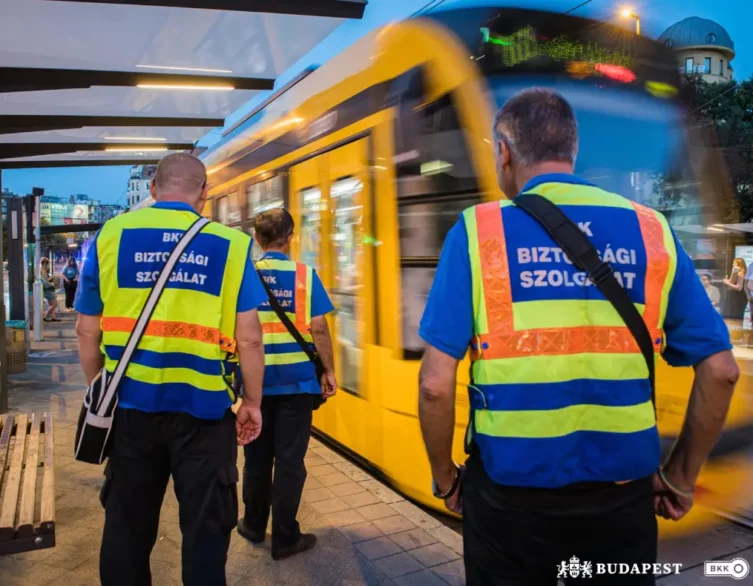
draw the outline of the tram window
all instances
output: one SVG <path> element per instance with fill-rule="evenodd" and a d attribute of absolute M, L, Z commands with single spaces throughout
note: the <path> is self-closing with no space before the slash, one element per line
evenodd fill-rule
<path fill-rule="evenodd" d="M 469 196 L 448 197 L 429 200 L 418 200 L 404 203 L 398 209 L 400 248 L 402 259 L 411 258 L 435 259 L 439 257 L 444 240 L 451 227 L 455 224 L 461 212 L 467 208 L 480 203 L 480 199 L 477 195 Z"/>
<path fill-rule="evenodd" d="M 321 189 L 317 187 L 311 187 L 300 191 L 301 226 L 300 231 L 300 257 L 302 262 L 316 269 L 319 269 L 319 252 L 321 248 L 321 213 L 323 203 Z"/>
<path fill-rule="evenodd" d="M 233 193 L 221 198 L 218 202 L 218 222 L 228 225 L 239 223 L 241 219 L 240 201 L 239 200 L 238 193 Z"/>
<path fill-rule="evenodd" d="M 216 220 L 220 223 L 227 224 L 228 208 L 228 201 L 227 197 L 223 197 L 216 201 L 218 202 L 216 207 L 217 213 Z"/>
<path fill-rule="evenodd" d="M 248 186 L 246 190 L 248 217 L 252 218 L 260 213 L 274 208 L 283 207 L 284 203 L 284 199 L 282 178 L 279 174 L 266 180 L 258 182 Z"/>
<path fill-rule="evenodd" d="M 430 267 L 402 267 L 401 272 L 402 298 L 402 335 L 403 353 L 405 359 L 419 359 L 423 353 L 424 343 L 418 333 L 419 326 L 434 278 L 436 266 Z"/>
<path fill-rule="evenodd" d="M 335 288 L 333 292 L 333 300 L 337 310 L 335 325 L 335 333 L 339 354 L 338 361 L 340 365 L 339 381 L 343 388 L 358 393 L 358 376 L 362 362 L 363 352 L 361 342 L 364 329 L 359 304 L 359 292 L 362 280 L 363 250 L 361 240 L 363 213 L 361 198 L 363 186 L 359 179 L 349 177 L 338 180 L 331 185 L 330 194 L 333 208 L 334 228 L 332 235 L 335 273 Z"/>
<path fill-rule="evenodd" d="M 407 106 L 400 108 L 395 124 L 395 163 L 399 198 L 473 191 L 477 189 L 476 177 L 468 152 L 463 131 L 450 95 L 446 95 L 438 100 L 429 104 L 411 108 Z"/>
<path fill-rule="evenodd" d="M 457 221 L 462 211 L 481 202 L 480 195 L 463 196 L 415 200 L 403 203 L 398 209 L 400 247 L 401 255 L 402 323 L 402 344 L 404 359 L 418 359 L 422 356 L 424 344 L 418 335 L 418 328 L 432 283 L 438 260 L 445 238 L 450 229 Z"/>
<path fill-rule="evenodd" d="M 433 103 L 418 106 L 414 96 L 402 103 L 395 124 L 395 163 L 397 180 L 402 292 L 402 338 L 403 354 L 406 359 L 420 359 L 424 345 L 418 335 L 418 328 L 423 312 L 445 236 L 463 210 L 480 202 L 477 180 L 458 115 L 453 103 L 452 95 L 448 94 Z"/>

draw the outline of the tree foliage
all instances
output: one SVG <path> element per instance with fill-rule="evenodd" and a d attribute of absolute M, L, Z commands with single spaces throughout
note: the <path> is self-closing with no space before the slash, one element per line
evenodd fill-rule
<path fill-rule="evenodd" d="M 722 84 L 713 84 L 702 81 L 698 76 L 689 79 L 692 101 L 689 124 L 697 130 L 705 132 L 705 136 L 713 139 L 713 144 L 690 144 L 691 149 L 700 150 L 705 159 L 711 150 L 721 155 L 719 165 L 733 196 L 719 209 L 721 222 L 747 222 L 753 220 L 753 79 L 738 82 L 732 81 Z M 719 191 L 722 187 L 717 185 L 715 189 Z"/>

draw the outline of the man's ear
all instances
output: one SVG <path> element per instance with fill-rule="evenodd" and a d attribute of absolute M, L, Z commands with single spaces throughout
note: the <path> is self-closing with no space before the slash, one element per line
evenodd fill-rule
<path fill-rule="evenodd" d="M 503 168 L 508 167 L 511 163 L 512 153 L 508 145 L 505 141 L 501 140 L 498 143 L 498 153 L 499 159 Z"/>
<path fill-rule="evenodd" d="M 202 190 L 201 195 L 199 200 L 196 206 L 196 211 L 200 214 L 202 214 L 208 199 L 208 188 L 205 182 Z"/>
<path fill-rule="evenodd" d="M 149 191 L 152 198 L 156 200 L 157 199 L 156 194 L 157 194 L 155 181 L 153 178 L 150 183 Z"/>

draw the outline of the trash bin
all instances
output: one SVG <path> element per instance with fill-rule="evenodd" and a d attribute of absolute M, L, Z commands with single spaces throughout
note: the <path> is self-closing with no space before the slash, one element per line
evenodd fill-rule
<path fill-rule="evenodd" d="M 17 374 L 26 372 L 28 357 L 28 352 L 26 336 L 26 322 L 22 320 L 11 320 L 6 322 L 6 349 L 8 368 L 7 370 L 8 374 Z"/>

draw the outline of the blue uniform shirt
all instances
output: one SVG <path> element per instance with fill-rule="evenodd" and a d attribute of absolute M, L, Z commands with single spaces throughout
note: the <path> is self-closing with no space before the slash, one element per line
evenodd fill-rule
<path fill-rule="evenodd" d="M 311 318 L 326 315 L 335 309 L 316 271 L 312 271 L 311 314 Z M 321 393 L 321 388 L 319 382 L 314 378 L 294 384 L 269 386 L 263 387 L 263 393 L 267 395 L 310 394 L 317 394 Z M 261 261 L 265 259 L 276 260 L 289 260 L 287 256 L 280 252 L 266 252 L 261 255 L 259 259 Z M 268 305 L 259 310 L 262 311 L 273 311 Z"/>
<path fill-rule="evenodd" d="M 459 360 L 463 358 L 473 335 L 474 325 L 471 272 L 466 229 L 462 219 L 452 227 L 446 237 L 435 277 L 419 327 L 419 335 L 426 343 Z M 719 314 L 712 306 L 690 258 L 673 233 L 677 250 L 677 268 L 669 296 L 664 325 L 666 348 L 662 356 L 671 366 L 691 366 L 718 352 L 732 349 L 728 328 Z M 564 174 L 540 175 L 527 183 L 522 192 L 546 182 L 584 184 L 588 183 L 575 176 Z M 513 288 L 513 298 L 516 299 L 516 292 Z M 509 264 L 513 267 L 513 258 Z"/>
<path fill-rule="evenodd" d="M 96 316 L 102 314 L 104 307 L 100 292 L 99 269 L 97 250 L 97 233 L 89 249 L 81 271 L 74 307 L 80 313 L 84 315 Z M 237 302 L 237 313 L 254 310 L 267 300 L 266 292 L 256 272 L 250 255 L 251 243 L 249 248 L 244 269 L 244 274 Z M 184 211 L 194 211 L 192 207 L 182 202 L 162 202 L 154 204 L 154 208 Z M 122 393 L 118 405 L 123 408 L 142 408 L 128 402 L 127 393 Z M 213 418 L 212 414 L 191 411 L 192 415 L 201 418 Z"/>

